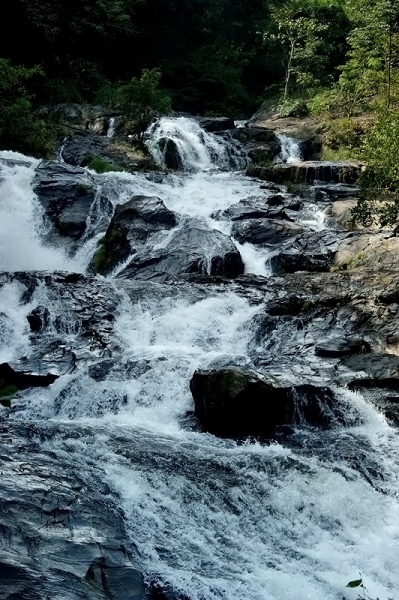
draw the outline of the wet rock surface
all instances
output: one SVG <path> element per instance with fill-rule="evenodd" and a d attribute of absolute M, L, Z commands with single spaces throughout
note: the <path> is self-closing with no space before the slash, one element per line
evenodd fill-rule
<path fill-rule="evenodd" d="M 42 205 L 51 227 L 47 237 L 51 243 L 64 246 L 71 252 L 77 249 L 79 240 L 83 237 L 91 220 L 97 228 L 101 227 L 111 215 L 113 210 L 111 202 L 101 194 L 92 176 L 84 169 L 56 162 L 43 162 L 37 168 L 33 189 Z M 103 215 L 100 220 L 96 219 L 97 214 Z M 96 234 L 94 229 L 92 235 Z M 96 210 L 92 210 L 95 205 Z"/>
<path fill-rule="evenodd" d="M 270 546 L 284 557 L 293 527 L 309 509 L 315 512 L 321 483 L 327 481 L 335 491 L 353 483 L 356 495 L 363 482 L 388 498 L 391 473 L 386 465 L 392 458 L 383 446 L 379 465 L 374 448 L 394 434 L 399 422 L 399 298 L 397 237 L 390 231 L 353 230 L 348 218 L 350 185 L 328 184 L 296 196 L 277 183 L 263 181 L 255 197 L 240 187 L 240 201 L 199 219 L 171 211 L 179 187 L 199 174 L 186 173 L 154 174 L 140 184 L 150 195 L 123 195 L 131 200 L 118 204 L 124 183 L 113 189 L 110 181 L 101 187 L 106 200 L 117 206 L 112 218 L 106 206 L 101 232 L 106 232 L 103 248 L 112 259 L 104 274 L 120 263 L 122 272 L 114 279 L 69 272 L 23 271 L 0 273 L 0 292 L 5 303 L 0 314 L 1 349 L 13 346 L 18 359 L 2 359 L 0 378 L 18 388 L 9 408 L 1 408 L 0 434 L 2 487 L 0 523 L 1 555 L 0 597 L 9 600 L 46 600 L 50 598 L 101 600 L 188 600 L 197 569 L 214 580 L 214 559 L 210 571 L 191 541 L 204 529 L 196 520 L 204 514 L 218 535 L 216 557 L 234 519 L 249 516 L 249 533 L 260 528 L 266 540 L 272 533 L 268 519 L 277 506 L 268 504 L 273 493 L 285 501 L 294 477 L 301 478 L 302 491 L 315 484 L 315 495 L 280 519 Z M 99 179 L 76 167 L 43 165 L 42 176 L 39 168 L 36 183 L 53 239 L 73 247 L 88 235 L 87 224 L 98 197 Z M 254 244 L 251 250 L 271 267 L 269 276 L 244 274 L 244 263 L 233 240 Z M 326 527 L 324 509 L 310 515 L 312 526 L 320 519 L 322 537 L 331 529 L 334 540 L 342 527 L 333 517 Z M 164 568 L 191 576 L 185 593 L 170 586 Z M 180 512 L 189 545 L 173 544 Z M 269 145 L 263 133 L 243 131 L 250 143 Z M 380 438 L 365 435 L 371 423 L 385 423 Z M 232 554 L 239 556 L 234 527 L 225 569 Z M 67 201 L 52 214 L 46 210 L 64 194 Z M 87 198 L 77 198 L 76 181 L 87 186 Z M 228 521 L 215 522 L 215 500 Z M 57 230 L 61 222 L 71 227 L 68 236 Z M 157 184 L 165 184 L 165 195 L 152 193 Z M 230 173 L 221 172 L 221 180 L 228 189 Z M 98 121 L 98 136 L 106 134 L 105 123 Z M 154 571 L 142 566 L 155 557 Z M 9 297 L 18 309 L 9 311 Z M 225 586 L 214 593 L 223 597 Z M 246 565 L 242 580 L 246 591 Z M 186 556 L 194 557 L 187 569 Z M 303 549 L 301 530 L 298 548 Z"/>
<path fill-rule="evenodd" d="M 327 426 L 339 419 L 339 407 L 330 389 L 307 385 L 285 387 L 276 379 L 267 375 L 260 376 L 243 369 L 230 367 L 226 369 L 195 372 L 189 385 L 195 402 L 195 414 L 206 431 L 219 435 L 230 437 L 245 437 L 252 436 L 271 437 L 284 426 L 301 424 Z"/>
<path fill-rule="evenodd" d="M 243 273 L 244 267 L 240 254 L 230 238 L 215 230 L 208 229 L 205 225 L 194 223 L 187 223 L 171 235 L 166 245 L 160 248 L 146 249 L 137 253 L 129 264 L 117 277 L 128 279 L 140 279 L 158 281 L 164 281 L 168 275 L 188 273 L 199 273 L 223 276 L 229 278 L 233 278 Z"/>
<path fill-rule="evenodd" d="M 295 214 L 303 207 L 303 202 L 300 197 L 283 193 L 272 194 L 243 200 L 222 211 L 213 214 L 212 218 L 224 219 L 233 221 L 237 221 L 249 219 L 256 219 L 267 218 L 287 220 L 294 220 Z"/>
<path fill-rule="evenodd" d="M 307 161 L 309 162 L 287 163 L 281 163 L 268 166 L 261 166 L 254 164 L 249 165 L 246 173 L 250 176 L 279 183 L 289 182 L 298 183 L 312 184 L 316 181 L 333 182 L 339 182 L 349 184 L 353 184 L 357 182 L 363 166 L 360 162 L 352 161 L 337 163 L 325 161 Z"/>
<path fill-rule="evenodd" d="M 167 209 L 160 198 L 144 196 L 134 196 L 126 203 L 117 206 L 114 214 L 105 235 L 99 242 L 99 247 L 91 262 L 91 269 L 96 273 L 107 274 L 118 264 L 124 261 L 132 254 L 142 248 L 149 238 L 155 233 L 173 228 L 177 225 L 177 217 L 173 212 Z"/>
<path fill-rule="evenodd" d="M 232 236 L 241 243 L 262 244 L 276 245 L 288 238 L 304 232 L 302 227 L 289 221 L 274 219 L 249 219 L 244 221 L 236 221 L 232 228 Z"/>

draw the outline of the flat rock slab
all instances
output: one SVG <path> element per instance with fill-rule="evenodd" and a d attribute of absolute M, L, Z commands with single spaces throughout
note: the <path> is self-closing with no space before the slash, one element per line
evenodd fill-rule
<path fill-rule="evenodd" d="M 288 163 L 282 163 L 274 164 L 269 166 L 249 165 L 247 169 L 247 175 L 261 179 L 278 183 L 290 182 L 293 183 L 303 183 L 311 185 L 316 181 L 331 182 L 353 184 L 358 180 L 363 167 L 363 163 L 355 161 L 332 162 L 324 161 L 306 161 L 308 162 Z"/>

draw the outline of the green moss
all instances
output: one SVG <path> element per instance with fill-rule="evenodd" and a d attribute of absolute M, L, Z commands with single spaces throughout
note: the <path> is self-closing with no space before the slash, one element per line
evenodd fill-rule
<path fill-rule="evenodd" d="M 103 174 L 103 173 L 116 171 L 117 173 L 124 170 L 120 167 L 111 163 L 100 157 L 89 156 L 85 158 L 82 165 L 97 172 L 98 173 Z"/>
<path fill-rule="evenodd" d="M 126 232 L 124 228 L 119 228 L 115 227 L 98 242 L 98 248 L 91 261 L 91 268 L 96 272 L 104 275 L 110 272 L 116 265 L 127 257 L 130 251 L 130 247 L 126 236 Z"/>

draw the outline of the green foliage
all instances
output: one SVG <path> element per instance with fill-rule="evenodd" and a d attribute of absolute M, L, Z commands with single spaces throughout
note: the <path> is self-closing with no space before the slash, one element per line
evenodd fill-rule
<path fill-rule="evenodd" d="M 357 598 L 357 600 L 373 600 L 373 599 L 369 594 L 362 577 L 359 579 L 353 580 L 349 582 L 346 586 L 347 588 L 354 589 L 360 588 L 362 593 L 358 593 Z M 375 598 L 375 600 L 380 600 L 377 598 Z"/>
<path fill-rule="evenodd" d="M 273 14 L 277 30 L 270 35 L 281 47 L 283 55 L 283 62 L 285 73 L 284 92 L 283 97 L 285 101 L 293 85 L 304 95 L 306 89 L 317 84 L 315 69 L 319 60 L 319 48 L 321 44 L 321 36 L 327 27 L 327 25 L 310 16 L 304 14 L 302 0 L 289 0 L 288 2 L 275 8 Z"/>
<path fill-rule="evenodd" d="M 154 117 L 160 116 L 168 113 L 171 109 L 171 101 L 168 93 L 160 88 L 161 73 L 159 69 L 143 69 L 140 80 L 133 78 L 128 84 L 121 87 L 118 91 L 119 103 L 121 108 L 134 119 L 137 124 L 138 132 L 142 135 Z"/>
<path fill-rule="evenodd" d="M 367 226 L 376 223 L 382 226 L 395 224 L 399 216 L 399 111 L 384 109 L 379 114 L 377 120 L 366 135 L 363 151 L 363 157 L 366 162 L 366 167 L 360 178 L 361 193 L 359 201 L 353 212 L 353 219 Z"/>
<path fill-rule="evenodd" d="M 303 99 L 289 98 L 284 99 L 278 105 L 278 109 L 281 117 L 304 117 L 309 115 L 309 109 L 306 102 Z"/>
<path fill-rule="evenodd" d="M 3 379 L 0 379 L 0 405 L 4 406 L 5 407 L 10 407 L 11 405 L 11 400 L 12 398 L 18 390 L 17 386 L 13 385 L 5 385 L 4 386 L 5 382 Z"/>
<path fill-rule="evenodd" d="M 123 169 L 111 163 L 100 157 L 96 156 L 91 156 L 84 159 L 83 165 L 101 174 L 108 172 L 122 171 Z"/>
<path fill-rule="evenodd" d="M 324 123 L 323 148 L 323 160 L 344 160 L 352 158 L 360 158 L 362 153 L 362 147 L 365 134 L 364 128 L 357 120 L 345 117 L 333 119 L 326 119 Z"/>
<path fill-rule="evenodd" d="M 94 272 L 106 275 L 121 261 L 127 258 L 129 254 L 130 248 L 126 235 L 125 229 L 121 227 L 115 227 L 98 242 L 98 247 L 91 261 L 91 267 Z"/>
<path fill-rule="evenodd" d="M 396 0 L 348 0 L 346 8 L 354 26 L 348 38 L 349 47 L 348 59 L 342 69 L 337 90 L 338 100 L 340 96 L 348 116 L 360 112 L 373 106 L 374 102 L 383 98 L 388 107 L 398 99 L 399 87 L 398 71 L 399 63 L 399 6 Z"/>
<path fill-rule="evenodd" d="M 6 149 L 17 150 L 37 156 L 48 156 L 54 148 L 54 139 L 50 128 L 44 121 L 35 116 L 27 88 L 30 82 L 35 78 L 43 75 L 41 69 L 37 67 L 30 69 L 20 66 L 14 66 L 7 60 L 0 57 L 0 146 Z"/>

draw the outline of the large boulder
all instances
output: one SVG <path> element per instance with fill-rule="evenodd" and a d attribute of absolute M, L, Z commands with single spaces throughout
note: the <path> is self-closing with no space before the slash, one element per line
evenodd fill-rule
<path fill-rule="evenodd" d="M 276 434 L 284 425 L 309 425 L 328 426 L 341 418 L 333 395 L 330 389 L 306 384 L 287 387 L 281 385 L 275 378 L 261 376 L 243 368 L 237 367 L 227 367 L 221 369 L 196 371 L 191 379 L 190 388 L 195 404 L 195 414 L 206 431 L 224 437 L 236 437 L 259 436 L 269 438 Z"/>
<path fill-rule="evenodd" d="M 211 216 L 217 219 L 223 219 L 235 221 L 251 219 L 258 219 L 265 218 L 293 220 L 295 213 L 302 208 L 303 202 L 299 197 L 290 194 L 282 193 L 265 196 L 251 197 L 232 205 L 223 211 L 219 211 Z"/>
<path fill-rule="evenodd" d="M 232 236 L 241 243 L 249 243 L 258 245 L 267 244 L 274 245 L 279 244 L 283 241 L 291 237 L 303 233 L 303 228 L 287 220 L 269 219 L 260 218 L 258 219 L 250 219 L 243 221 L 236 221 L 233 225 L 232 232 Z"/>
<path fill-rule="evenodd" d="M 169 138 L 161 138 L 159 141 L 159 147 L 163 154 L 164 163 L 167 168 L 173 170 L 181 170 L 183 167 L 183 162 L 177 145 L 175 141 Z"/>
<path fill-rule="evenodd" d="M 105 235 L 99 242 L 99 247 L 91 262 L 90 269 L 95 272 L 105 275 L 121 262 L 125 260 L 133 253 L 142 248 L 150 236 L 159 231 L 171 229 L 177 225 L 177 219 L 174 213 L 168 209 L 160 198 L 156 197 L 137 195 L 124 204 L 117 206 L 113 217 Z"/>
<path fill-rule="evenodd" d="M 199 123 L 202 128 L 209 132 L 216 132 L 234 129 L 235 127 L 234 119 L 227 117 L 198 117 L 197 119 Z"/>
<path fill-rule="evenodd" d="M 164 281 L 170 275 L 177 275 L 187 273 L 198 273 L 210 275 L 216 275 L 231 278 L 236 277 L 244 272 L 244 266 L 239 252 L 230 238 L 218 231 L 210 229 L 204 224 L 196 222 L 188 222 L 180 229 L 175 232 L 163 247 L 147 248 L 137 253 L 127 267 L 118 276 L 122 278 Z"/>
<path fill-rule="evenodd" d="M 97 197 L 97 186 L 93 178 L 85 169 L 61 163 L 49 161 L 41 163 L 37 168 L 33 186 L 34 191 L 43 207 L 47 218 L 53 227 L 48 235 L 50 242 L 64 245 L 72 251 L 76 249 L 77 243 L 87 231 L 87 226 L 91 219 L 95 219 L 97 228 L 101 228 L 112 213 L 112 203 L 104 196 Z M 95 200 L 97 204 L 97 210 L 93 214 L 92 207 Z M 103 218 L 97 219 L 99 214 Z M 93 235 L 97 232 L 93 229 Z"/>
<path fill-rule="evenodd" d="M 288 273 L 293 273 L 297 271 L 304 271 L 319 272 L 328 271 L 333 267 L 336 254 L 343 236 L 347 236 L 349 234 L 339 234 L 324 230 L 325 231 L 310 233 L 304 233 L 289 241 L 282 250 L 271 258 L 271 265 L 273 272 L 280 275 Z"/>

